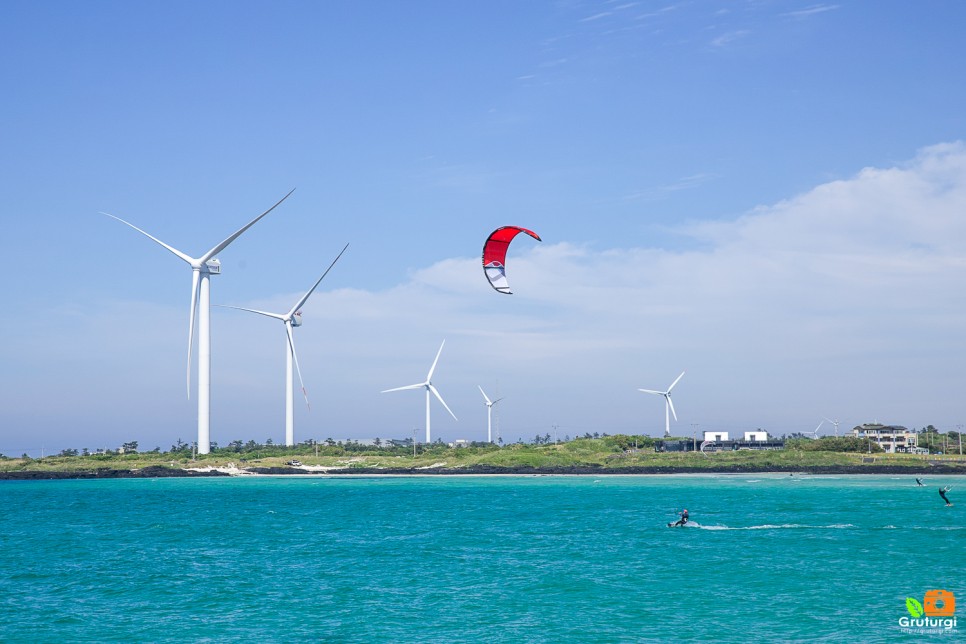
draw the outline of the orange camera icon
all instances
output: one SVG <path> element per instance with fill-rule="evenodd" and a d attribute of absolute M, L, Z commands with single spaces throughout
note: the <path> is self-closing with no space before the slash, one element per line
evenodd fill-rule
<path fill-rule="evenodd" d="M 955 598 L 952 592 L 944 590 L 930 590 L 925 593 L 923 604 L 924 614 L 930 617 L 954 616 L 955 612 Z"/>

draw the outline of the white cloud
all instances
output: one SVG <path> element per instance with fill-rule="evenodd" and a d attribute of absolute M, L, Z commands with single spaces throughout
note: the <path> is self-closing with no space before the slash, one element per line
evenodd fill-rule
<path fill-rule="evenodd" d="M 818 14 L 836 10 L 841 7 L 838 5 L 814 5 L 804 9 L 786 13 L 784 14 L 796 18 L 806 18 Z"/>
<path fill-rule="evenodd" d="M 868 420 L 867 414 L 903 423 L 953 422 L 957 412 L 940 394 L 954 390 L 944 376 L 962 379 L 952 355 L 963 346 L 959 330 L 966 318 L 959 293 L 965 266 L 957 241 L 966 238 L 966 151 L 960 143 L 929 148 L 905 167 L 863 170 L 851 179 L 833 182 L 733 221 L 690 225 L 682 230 L 701 243 L 696 251 L 614 247 L 603 251 L 568 243 L 511 246 L 508 274 L 515 296 L 497 295 L 484 282 L 477 258 L 450 259 L 416 271 L 404 285 L 366 298 L 366 317 L 375 328 L 391 320 L 392 352 L 412 365 L 381 385 L 423 373 L 440 338 L 451 338 L 443 364 L 452 389 L 470 389 L 474 378 L 501 378 L 527 390 L 529 426 L 586 396 L 583 407 L 568 412 L 575 423 L 636 426 L 644 404 L 627 395 L 638 386 L 658 386 L 686 367 L 695 370 L 679 393 L 685 418 L 749 425 L 808 422 L 817 414 L 854 415 L 854 423 Z M 351 304 L 334 302 L 330 308 L 346 327 L 358 328 L 359 315 Z M 419 405 L 410 404 L 410 421 L 419 421 Z M 464 406 L 459 394 L 449 393 L 451 406 Z"/>
<path fill-rule="evenodd" d="M 403 436 L 424 423 L 421 397 L 379 395 L 380 390 L 421 380 L 442 340 L 448 340 L 434 381 L 460 420 L 459 424 L 434 407 L 434 432 L 446 439 L 483 437 L 486 416 L 476 385 L 506 397 L 500 411 L 505 439 L 529 438 L 559 423 L 561 435 L 598 431 L 663 431 L 663 407 L 635 391 L 665 386 L 685 368 L 689 373 L 675 390 L 679 433 L 690 434 L 690 424 L 736 429 L 762 427 L 779 433 L 812 429 L 823 415 L 842 419 L 842 429 L 873 419 L 910 425 L 955 425 L 961 418 L 963 330 L 966 317 L 962 287 L 966 266 L 962 246 L 966 231 L 966 146 L 957 143 L 928 147 L 906 165 L 880 169 L 871 168 L 729 221 L 691 223 L 679 231 L 696 242 L 687 250 L 621 247 L 620 230 L 612 230 L 613 247 L 601 249 L 570 242 L 515 242 L 510 251 L 507 276 L 515 295 L 499 295 L 486 284 L 478 257 L 450 258 L 413 271 L 393 289 L 320 289 L 304 308 L 305 322 L 296 339 L 313 410 L 300 409 L 296 437 Z M 30 375 L 48 377 L 85 415 L 99 417 L 99 426 L 84 430 L 131 440 L 143 428 L 142 444 L 163 444 L 191 436 L 193 403 L 184 402 L 184 311 L 124 305 L 84 312 L 56 342 L 5 348 L 5 359 L 21 361 L 27 353 L 35 365 Z M 268 319 L 216 310 L 213 367 L 213 440 L 281 438 L 284 334 Z M 15 382 L 2 401 L 12 409 L 31 396 L 43 415 L 45 395 Z M 287 293 L 263 301 L 234 304 L 285 311 L 301 293 Z M 51 313 L 46 325 L 64 318 Z"/>
<path fill-rule="evenodd" d="M 747 36 L 751 33 L 749 30 L 737 30 L 720 35 L 712 40 L 711 45 L 715 47 L 725 47 Z"/>

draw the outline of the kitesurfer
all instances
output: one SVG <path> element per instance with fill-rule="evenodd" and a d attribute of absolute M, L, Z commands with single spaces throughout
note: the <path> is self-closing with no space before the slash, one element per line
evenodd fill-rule
<path fill-rule="evenodd" d="M 920 478 L 916 478 L 915 480 L 916 480 L 918 486 L 923 486 L 923 484 Z"/>
<path fill-rule="evenodd" d="M 953 505 L 949 500 L 946 495 L 950 488 L 948 486 L 939 489 L 939 493 L 942 498 L 945 502 L 947 507 Z"/>
<path fill-rule="evenodd" d="M 668 527 L 672 527 L 683 526 L 688 522 L 689 518 L 688 509 L 683 509 L 680 514 L 680 518 L 678 521 L 668 524 Z"/>

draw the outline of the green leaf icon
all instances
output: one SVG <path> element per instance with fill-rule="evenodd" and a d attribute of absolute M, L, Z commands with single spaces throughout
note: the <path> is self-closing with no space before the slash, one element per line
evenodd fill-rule
<path fill-rule="evenodd" d="M 906 600 L 906 606 L 908 611 L 913 618 L 917 618 L 922 616 L 924 612 L 923 608 L 920 602 L 914 598 L 908 597 Z"/>

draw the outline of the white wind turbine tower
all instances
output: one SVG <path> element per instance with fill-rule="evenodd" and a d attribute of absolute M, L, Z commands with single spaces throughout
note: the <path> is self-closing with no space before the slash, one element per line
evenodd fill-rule
<path fill-rule="evenodd" d="M 318 280 L 296 303 L 287 313 L 281 314 L 235 306 L 223 305 L 215 305 L 225 308 L 230 308 L 258 314 L 277 319 L 283 322 L 286 332 L 286 421 L 285 446 L 294 446 L 294 402 L 293 361 L 302 389 L 303 395 L 308 406 L 307 394 L 302 377 L 294 345 L 293 327 L 301 326 L 301 308 L 348 247 L 347 243 L 346 245 Z"/>
<path fill-rule="evenodd" d="M 191 257 L 154 237 L 143 230 L 126 221 L 108 213 L 102 213 L 127 225 L 160 245 L 187 263 L 192 271 L 192 289 L 189 322 L 189 332 L 187 370 L 187 383 L 188 396 L 190 400 L 190 378 L 195 316 L 197 311 L 198 319 L 198 454 L 206 454 L 210 453 L 210 291 L 209 276 L 220 274 L 220 262 L 215 257 L 245 231 L 283 202 L 295 190 L 293 189 L 270 208 L 202 255 L 197 258 Z"/>
<path fill-rule="evenodd" d="M 685 372 L 682 372 L 667 389 L 666 391 L 660 391 L 644 389 L 638 389 L 643 392 L 663 396 L 666 403 L 666 415 L 665 438 L 670 437 L 670 416 L 673 415 L 676 422 L 677 419 L 670 393 L 674 387 L 680 380 L 683 376 Z"/>
<path fill-rule="evenodd" d="M 837 420 L 833 420 L 826 418 L 823 419 L 828 422 L 829 422 L 834 425 L 834 428 L 835 436 L 838 437 L 838 427 L 841 421 Z"/>
<path fill-rule="evenodd" d="M 492 444 L 492 407 L 497 403 L 503 399 L 502 397 L 492 401 L 488 397 L 482 389 L 482 387 L 478 385 L 485 402 L 487 408 L 488 424 L 488 442 Z"/>
<path fill-rule="evenodd" d="M 413 389 L 425 388 L 426 394 L 426 443 L 431 443 L 430 418 L 430 392 L 434 395 L 455 420 L 458 420 L 442 398 L 435 386 L 432 384 L 431 379 L 435 369 L 445 342 L 445 339 L 441 344 L 440 348 L 424 382 L 382 391 L 381 393 Z"/>

